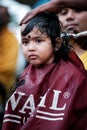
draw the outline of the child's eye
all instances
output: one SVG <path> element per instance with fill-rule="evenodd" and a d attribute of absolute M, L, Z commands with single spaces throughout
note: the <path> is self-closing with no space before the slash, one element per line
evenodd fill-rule
<path fill-rule="evenodd" d="M 27 45 L 29 43 L 27 41 L 23 41 L 22 44 Z"/>
<path fill-rule="evenodd" d="M 37 43 L 41 43 L 42 40 L 41 39 L 37 39 Z"/>

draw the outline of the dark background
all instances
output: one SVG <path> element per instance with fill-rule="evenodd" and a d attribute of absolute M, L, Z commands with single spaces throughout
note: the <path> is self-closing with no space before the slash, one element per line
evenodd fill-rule
<path fill-rule="evenodd" d="M 22 4 L 26 4 L 31 6 L 31 8 L 35 8 L 36 7 L 49 1 L 51 0 L 15 0 L 18 2 Z"/>
<path fill-rule="evenodd" d="M 35 3 L 36 2 L 38 1 L 36 0 L 15 0 L 17 1 L 24 4 L 30 5 L 32 7 Z"/>

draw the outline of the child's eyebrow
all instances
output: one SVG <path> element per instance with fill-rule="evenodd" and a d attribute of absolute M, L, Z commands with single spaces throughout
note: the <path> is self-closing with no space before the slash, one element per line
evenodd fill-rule
<path fill-rule="evenodd" d="M 21 39 L 23 40 L 27 40 L 29 38 L 22 37 Z"/>

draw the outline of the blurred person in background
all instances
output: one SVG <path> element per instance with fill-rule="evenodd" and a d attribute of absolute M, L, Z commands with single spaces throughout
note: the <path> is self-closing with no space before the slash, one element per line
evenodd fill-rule
<path fill-rule="evenodd" d="M 16 76 L 16 69 L 18 54 L 18 42 L 14 34 L 9 30 L 7 26 L 9 22 L 10 18 L 7 7 L 3 6 L 0 5 L 0 127 L 2 122 L 4 110 L 5 101 L 7 98 L 7 96 L 10 91 L 12 85 L 14 84 Z"/>
<path fill-rule="evenodd" d="M 14 34 L 9 30 L 7 26 L 9 22 L 10 19 L 7 7 L 3 6 L 0 6 L 0 81 L 5 87 L 5 91 L 8 92 L 14 82 L 15 78 L 16 67 L 18 55 L 18 42 Z"/>
<path fill-rule="evenodd" d="M 64 30 L 65 31 L 70 34 L 75 34 L 79 33 L 83 31 L 86 31 L 87 29 L 87 11 L 82 11 L 77 9 L 63 8 L 59 14 L 58 15 L 60 20 L 62 24 L 62 26 Z M 87 68 L 87 37 L 82 37 L 84 38 L 80 38 L 78 41 L 72 40 L 71 39 L 70 43 L 73 47 L 77 55 L 79 56 L 83 63 L 85 67 L 86 70 Z"/>

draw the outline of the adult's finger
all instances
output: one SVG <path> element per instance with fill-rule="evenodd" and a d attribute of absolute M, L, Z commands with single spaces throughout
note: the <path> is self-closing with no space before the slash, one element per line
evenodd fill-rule
<path fill-rule="evenodd" d="M 32 12 L 33 11 L 30 11 L 27 13 L 26 14 L 20 22 L 19 25 L 21 25 L 29 21 L 28 20 L 29 18 L 27 17 L 31 17 L 30 16 Z M 27 20 L 27 21 L 26 22 L 26 20 Z"/>
<path fill-rule="evenodd" d="M 35 16 L 42 11 L 39 10 L 39 8 L 34 8 L 36 9 L 33 9 L 26 14 L 21 21 L 19 25 L 25 24 L 26 23 Z"/>

